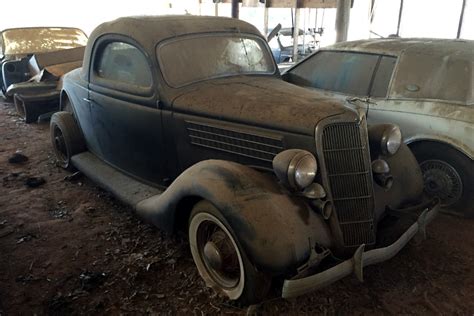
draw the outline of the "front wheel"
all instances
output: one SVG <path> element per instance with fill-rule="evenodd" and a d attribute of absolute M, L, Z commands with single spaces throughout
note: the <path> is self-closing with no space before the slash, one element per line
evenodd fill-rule
<path fill-rule="evenodd" d="M 249 260 L 239 244 L 227 222 L 217 208 L 208 201 L 201 201 L 195 205 L 192 211 L 189 222 L 189 241 L 193 258 L 199 273 L 209 287 L 229 298 L 245 305 L 256 303 L 264 299 L 268 291 L 271 282 L 269 277 L 265 274 L 257 270 Z"/>
<path fill-rule="evenodd" d="M 421 170 L 423 174 L 425 193 L 429 196 L 436 196 L 440 198 L 442 206 L 448 210 L 451 210 L 470 218 L 474 217 L 474 165 L 473 161 L 450 146 L 434 142 L 425 142 L 423 143 L 415 143 L 411 147 L 420 165 Z"/>

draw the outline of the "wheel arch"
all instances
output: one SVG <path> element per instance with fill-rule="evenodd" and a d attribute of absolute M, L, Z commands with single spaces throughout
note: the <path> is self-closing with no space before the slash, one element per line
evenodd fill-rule
<path fill-rule="evenodd" d="M 455 150 L 461 154 L 471 159 L 474 159 L 474 150 L 469 148 L 470 147 L 458 140 L 455 140 L 449 137 L 441 136 L 435 137 L 437 136 L 421 136 L 417 137 L 413 137 L 405 140 L 405 144 L 407 144 L 411 150 L 418 145 L 426 143 L 432 143 L 444 146 L 446 146 Z"/>
<path fill-rule="evenodd" d="M 258 267 L 274 273 L 281 273 L 304 262 L 309 256 L 311 244 L 317 243 L 329 249 L 332 240 L 328 226 L 319 214 L 313 211 L 302 198 L 296 197 L 281 188 L 274 177 L 233 162 L 218 160 L 206 160 L 198 163 L 185 170 L 168 188 L 164 193 L 140 202 L 136 206 L 137 213 L 147 221 L 170 233 L 186 224 L 193 206 L 200 200 L 206 200 L 213 204 L 220 211 L 235 234 L 250 260 Z"/>
<path fill-rule="evenodd" d="M 63 89 L 61 90 L 60 99 L 60 111 L 63 111 L 64 109 L 65 103 L 68 99 L 70 102 L 70 99 L 68 93 Z"/>
<path fill-rule="evenodd" d="M 194 207 L 199 201 L 206 200 L 201 196 L 195 195 L 183 196 L 177 203 L 176 208 L 174 214 L 174 222 L 173 231 L 186 231 L 189 218 Z"/>

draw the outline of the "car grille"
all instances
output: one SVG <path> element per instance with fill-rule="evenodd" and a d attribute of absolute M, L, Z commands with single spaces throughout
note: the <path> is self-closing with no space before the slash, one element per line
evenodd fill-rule
<path fill-rule="evenodd" d="M 337 216 L 342 233 L 345 247 L 356 247 L 362 244 L 371 245 L 375 243 L 375 230 L 374 219 L 372 177 L 370 169 L 367 144 L 367 140 L 361 133 L 361 128 L 357 122 L 346 122 L 342 123 L 333 123 L 325 126 L 322 133 L 322 147 L 327 176 Z"/>

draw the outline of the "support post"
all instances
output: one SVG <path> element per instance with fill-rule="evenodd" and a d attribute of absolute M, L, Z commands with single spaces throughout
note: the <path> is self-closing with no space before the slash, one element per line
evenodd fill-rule
<path fill-rule="evenodd" d="M 346 41 L 347 38 L 350 16 L 351 0 L 337 0 L 336 24 L 336 42 Z"/>
<path fill-rule="evenodd" d="M 400 0 L 400 3 L 399 14 L 397 27 L 396 36 L 399 37 L 400 28 L 401 22 L 402 17 L 403 9 L 404 0 Z"/>
<path fill-rule="evenodd" d="M 466 0 L 463 0 L 461 12 L 459 22 L 457 34 L 457 37 L 455 38 L 459 39 L 461 35 L 463 21 L 465 8 L 466 6 Z"/>
<path fill-rule="evenodd" d="M 238 19 L 239 17 L 239 0 L 232 0 L 232 18 L 234 18 Z"/>
<path fill-rule="evenodd" d="M 265 6 L 264 11 L 264 35 L 267 36 L 269 32 L 269 26 L 268 28 L 269 20 L 269 8 Z"/>
<path fill-rule="evenodd" d="M 301 9 L 295 7 L 295 15 L 293 31 L 293 62 L 297 62 L 298 60 L 298 47 L 299 29 L 300 19 Z"/>
<path fill-rule="evenodd" d="M 214 12 L 215 16 L 219 16 L 219 3 L 217 2 L 215 3 Z"/>

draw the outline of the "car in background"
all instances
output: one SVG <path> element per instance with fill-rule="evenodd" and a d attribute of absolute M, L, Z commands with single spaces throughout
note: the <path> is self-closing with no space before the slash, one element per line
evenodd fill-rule
<path fill-rule="evenodd" d="M 293 28 L 282 28 L 280 23 L 268 34 L 267 39 L 271 48 L 273 55 L 278 65 L 283 64 L 284 70 L 287 66 L 287 65 L 294 62 L 293 53 Z M 319 43 L 316 39 L 316 33 L 306 32 L 301 29 L 298 29 L 298 60 L 299 60 L 312 53 L 317 49 Z M 279 70 L 282 70 L 281 66 Z"/>
<path fill-rule="evenodd" d="M 39 115 L 51 111 L 57 110 L 59 103 L 59 92 L 58 83 L 61 76 L 68 71 L 81 66 L 84 52 L 84 48 L 87 42 L 87 37 L 81 29 L 60 27 L 30 27 L 26 28 L 19 28 L 7 29 L 0 32 L 0 87 L 4 96 L 9 99 L 14 98 L 16 107 L 20 115 L 24 117 L 27 123 L 35 121 Z"/>
<path fill-rule="evenodd" d="M 364 113 L 345 107 L 344 103 L 321 97 L 317 93 L 283 82 L 266 40 L 254 26 L 238 19 L 196 16 L 122 17 L 96 27 L 89 40 L 82 67 L 65 74 L 61 96 L 61 111 L 52 115 L 50 128 L 52 145 L 60 165 L 65 168 L 76 168 L 133 208 L 139 216 L 166 232 L 184 231 L 188 234 L 191 251 L 197 269 L 207 285 L 230 299 L 248 304 L 264 300 L 272 279 L 280 280 L 282 297 L 293 297 L 325 286 L 354 272 L 361 281 L 364 266 L 387 260 L 399 252 L 418 231 L 422 232 L 437 213 L 437 200 L 421 202 L 423 187 L 421 172 L 414 156 L 401 141 L 400 129 L 392 124 L 367 127 Z"/>
<path fill-rule="evenodd" d="M 333 46 L 323 48 L 288 70 L 282 77 L 288 82 L 310 88 L 325 97 L 347 100 L 352 107 L 366 110 L 369 124 L 395 123 L 403 130 L 404 141 L 412 149 L 420 164 L 423 173 L 426 193 L 430 196 L 439 196 L 445 208 L 470 217 L 474 215 L 474 41 L 464 40 L 432 39 L 411 39 L 390 38 L 386 39 L 364 40 L 339 43 Z"/>

